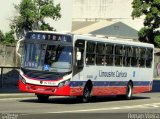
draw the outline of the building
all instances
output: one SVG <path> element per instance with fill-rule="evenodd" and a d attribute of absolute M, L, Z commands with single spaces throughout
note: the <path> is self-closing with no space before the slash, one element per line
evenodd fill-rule
<path fill-rule="evenodd" d="M 96 21 L 110 19 L 130 19 L 131 17 L 132 8 L 131 4 L 133 0 L 73 0 L 73 21 Z"/>
<path fill-rule="evenodd" d="M 127 38 L 136 39 L 137 41 L 138 37 L 138 31 L 143 27 L 143 23 L 141 21 L 137 20 L 133 21 L 134 20 L 130 20 L 124 21 L 126 20 L 116 21 L 111 21 L 103 20 L 105 21 L 94 22 L 96 23 L 91 22 L 87 22 L 83 21 L 84 22 L 79 22 L 79 24 L 82 24 L 79 29 L 74 28 L 74 23 L 73 21 L 73 26 L 72 26 L 74 30 L 73 29 L 73 33 L 78 34 L 85 34 L 102 35 L 108 37 L 118 37 Z M 85 24 L 87 24 L 87 25 L 83 27 L 81 27 Z M 78 24 L 77 20 L 76 23 L 77 24 Z"/>
<path fill-rule="evenodd" d="M 73 0 L 73 8 L 72 25 L 72 29 L 73 33 L 80 34 L 86 34 L 90 33 L 96 35 L 114 36 L 118 37 L 129 38 L 138 39 L 138 32 L 143 26 L 143 18 L 138 18 L 140 19 L 133 20 L 131 16 L 132 10 L 132 4 L 131 4 L 133 0 Z M 79 29 L 78 27 L 79 25 Z"/>

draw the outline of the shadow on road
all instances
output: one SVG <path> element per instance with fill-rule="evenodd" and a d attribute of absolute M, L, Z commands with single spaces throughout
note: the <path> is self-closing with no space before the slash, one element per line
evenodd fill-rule
<path fill-rule="evenodd" d="M 59 104 L 81 104 L 82 102 L 75 97 L 62 97 L 58 98 L 50 97 L 50 99 L 46 102 L 42 102 L 44 103 Z M 126 101 L 125 99 L 121 97 L 111 96 L 106 96 L 104 97 L 93 97 L 90 101 L 89 103 L 95 103 L 106 102 L 121 101 Z M 36 99 L 23 99 L 25 100 L 20 100 L 20 102 L 35 103 L 43 103 L 41 102 L 40 102 Z M 133 96 L 133 99 L 131 100 L 137 100 L 150 99 L 150 97 Z"/>

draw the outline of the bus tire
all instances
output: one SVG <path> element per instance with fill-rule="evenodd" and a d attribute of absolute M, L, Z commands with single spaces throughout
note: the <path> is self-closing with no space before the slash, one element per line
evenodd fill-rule
<path fill-rule="evenodd" d="M 91 97 L 91 87 L 88 86 L 90 85 L 86 85 L 84 89 L 82 98 L 82 102 L 85 103 L 89 102 L 89 101 Z"/>
<path fill-rule="evenodd" d="M 131 82 L 129 82 L 126 88 L 126 96 L 125 96 L 127 100 L 133 99 L 132 98 L 133 90 L 133 87 Z"/>
<path fill-rule="evenodd" d="M 41 102 L 47 102 L 48 101 L 49 97 L 48 95 L 43 95 L 37 94 L 38 101 Z"/>

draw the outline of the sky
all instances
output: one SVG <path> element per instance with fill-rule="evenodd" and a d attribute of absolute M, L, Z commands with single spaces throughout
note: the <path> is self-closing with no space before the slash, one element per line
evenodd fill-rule
<path fill-rule="evenodd" d="M 3 0 L 3 2 L 1 2 L 0 7 L 0 29 L 4 32 L 8 31 L 9 29 L 10 20 L 12 19 L 16 12 L 15 11 L 13 6 L 15 5 L 13 4 L 19 3 L 20 0 L 5 0 L 7 1 Z"/>
<path fill-rule="evenodd" d="M 48 20 L 48 21 L 51 25 L 52 26 L 58 31 L 60 32 L 63 31 L 69 31 L 69 32 L 71 31 L 72 21 L 72 0 L 54 0 L 56 4 L 57 3 L 60 3 L 61 5 L 61 15 L 62 15 L 61 19 L 55 22 L 52 20 Z M 14 8 L 14 4 L 19 4 L 21 0 L 3 0 L 3 1 L 0 5 L 0 29 L 4 32 L 10 31 L 9 30 L 10 28 L 9 27 L 10 21 L 16 14 L 17 13 Z"/>

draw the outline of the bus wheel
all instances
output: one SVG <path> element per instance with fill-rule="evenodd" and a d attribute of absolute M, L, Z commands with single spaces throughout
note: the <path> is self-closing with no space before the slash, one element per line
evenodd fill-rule
<path fill-rule="evenodd" d="M 129 82 L 126 89 L 126 99 L 130 100 L 131 98 L 132 100 L 133 87 L 131 83 Z"/>
<path fill-rule="evenodd" d="M 82 102 L 86 103 L 89 102 L 89 101 L 91 97 L 91 89 L 87 84 L 84 89 L 82 98 Z"/>
<path fill-rule="evenodd" d="M 38 101 L 41 102 L 47 102 L 49 98 L 49 96 L 47 95 L 41 95 L 37 94 Z"/>

